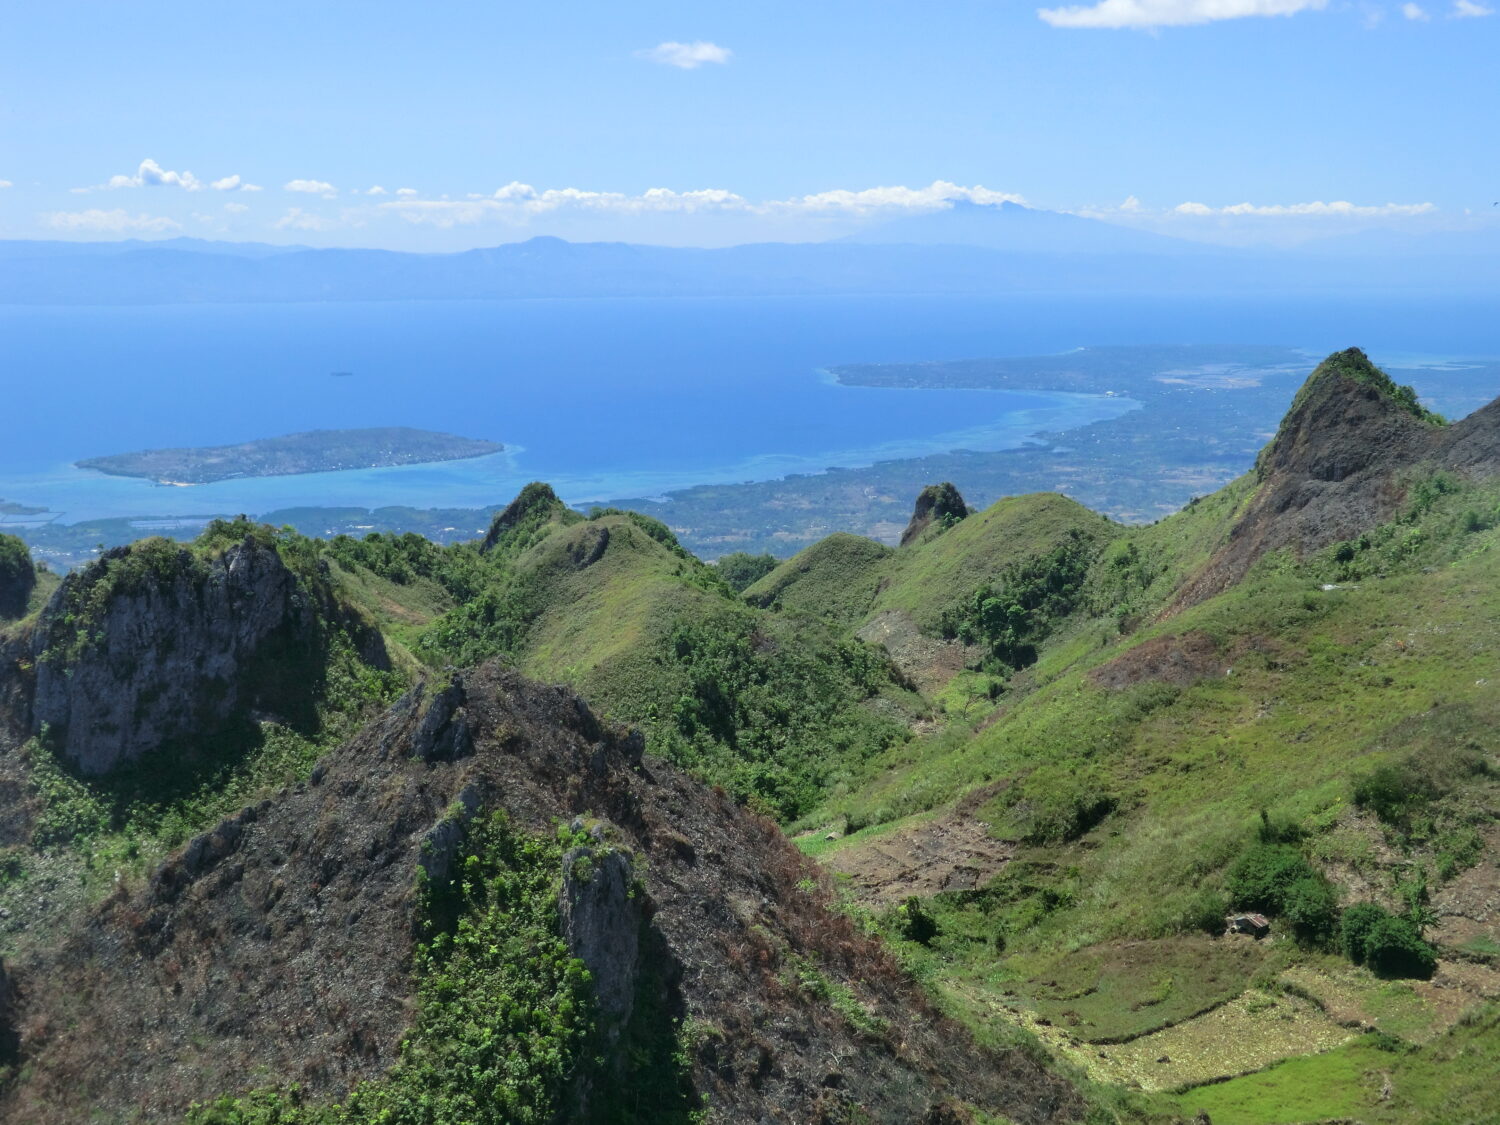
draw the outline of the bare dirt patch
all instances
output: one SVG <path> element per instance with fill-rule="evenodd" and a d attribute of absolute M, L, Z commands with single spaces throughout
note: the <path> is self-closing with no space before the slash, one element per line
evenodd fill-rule
<path fill-rule="evenodd" d="M 886 610 L 878 614 L 857 632 L 860 639 L 884 647 L 900 671 L 915 684 L 923 694 L 930 695 L 941 689 L 957 674 L 980 658 L 981 652 L 977 646 L 967 646 L 955 640 L 945 640 L 924 635 L 908 614 L 901 610 Z"/>
<path fill-rule="evenodd" d="M 1242 639 L 1226 650 L 1212 637 L 1200 631 L 1193 631 L 1184 634 L 1151 638 L 1092 671 L 1090 675 L 1095 685 L 1113 690 L 1121 690 L 1149 680 L 1185 687 L 1204 679 L 1229 674 L 1235 661 L 1248 652 L 1270 654 L 1273 650 L 1272 643 L 1264 638 Z"/>
<path fill-rule="evenodd" d="M 959 809 L 933 820 L 895 830 L 824 856 L 824 864 L 839 875 L 846 876 L 857 900 L 887 906 L 913 895 L 930 896 L 944 891 L 973 890 L 984 884 L 1012 858 L 1015 846 L 990 837 L 988 824 Z"/>
<path fill-rule="evenodd" d="M 1202 632 L 1192 632 L 1179 636 L 1163 636 L 1150 639 L 1124 653 L 1093 671 L 1091 677 L 1096 685 L 1114 690 L 1120 690 L 1147 681 L 1156 681 L 1185 686 L 1205 678 L 1224 674 L 1227 664 L 1218 644 L 1213 638 Z"/>
<path fill-rule="evenodd" d="M 1442 886 L 1432 897 L 1431 906 L 1438 919 L 1430 936 L 1441 945 L 1459 947 L 1480 938 L 1500 943 L 1500 828 L 1492 828 L 1484 834 L 1483 860 Z"/>

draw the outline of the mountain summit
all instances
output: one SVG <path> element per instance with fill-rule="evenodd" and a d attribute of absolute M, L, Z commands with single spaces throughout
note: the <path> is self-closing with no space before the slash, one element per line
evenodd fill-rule
<path fill-rule="evenodd" d="M 1179 604 L 1190 604 L 1219 592 L 1240 579 L 1265 553 L 1290 547 L 1299 557 L 1356 536 L 1393 517 L 1405 503 L 1418 478 L 1442 471 L 1458 472 L 1474 480 L 1500 474 L 1500 406 L 1496 402 L 1452 426 L 1420 404 L 1412 387 L 1397 384 L 1356 347 L 1330 355 L 1314 370 L 1295 397 L 1272 442 L 1260 453 L 1254 472 L 1256 493 L 1207 567 L 1184 589 Z"/>
<path fill-rule="evenodd" d="M 1076 215 L 1027 207 L 1018 203 L 979 204 L 961 200 L 942 210 L 894 219 L 838 240 L 846 243 L 974 246 L 1020 253 L 1109 254 L 1128 253 L 1175 255 L 1198 253 L 1206 249 L 1197 244 Z"/>

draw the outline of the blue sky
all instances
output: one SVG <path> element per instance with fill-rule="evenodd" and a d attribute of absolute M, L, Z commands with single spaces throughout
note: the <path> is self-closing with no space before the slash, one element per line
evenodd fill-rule
<path fill-rule="evenodd" d="M 1500 194 L 1500 19 L 1487 0 L 1408 3 L 1295 0 L 1112 0 L 1051 8 L 1002 0 L 955 2 L 565 3 L 138 3 L 12 4 L 0 35 L 0 189 L 0 238 L 190 236 L 445 250 L 553 233 L 567 237 L 712 244 L 767 238 L 817 238 L 956 198 L 1010 198 L 1196 237 L 1287 240 L 1380 224 L 1416 229 L 1492 222 Z"/>

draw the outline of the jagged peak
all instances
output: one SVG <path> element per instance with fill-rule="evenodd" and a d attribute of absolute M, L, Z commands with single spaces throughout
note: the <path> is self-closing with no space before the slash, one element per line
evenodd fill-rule
<path fill-rule="evenodd" d="M 1330 355 L 1317 366 L 1299 390 L 1272 440 L 1258 458 L 1256 468 L 1261 479 L 1288 473 L 1326 480 L 1339 480 L 1375 464 L 1394 452 L 1411 453 L 1428 442 L 1433 431 L 1447 423 L 1441 416 L 1422 407 L 1412 386 L 1397 384 L 1360 349 L 1352 347 Z"/>
<path fill-rule="evenodd" d="M 953 483 L 945 481 L 937 484 L 925 486 L 917 497 L 912 517 L 900 540 L 900 545 L 904 547 L 915 541 L 934 523 L 945 526 L 968 517 L 969 510 L 962 496 Z"/>
<path fill-rule="evenodd" d="M 1353 384 L 1373 390 L 1378 398 L 1395 408 L 1432 425 L 1442 425 L 1447 422 L 1442 416 L 1422 407 L 1414 387 L 1397 383 L 1358 347 L 1351 347 L 1331 354 L 1315 368 L 1295 397 L 1287 415 L 1288 419 L 1311 402 L 1342 384 Z"/>
<path fill-rule="evenodd" d="M 571 511 L 556 494 L 552 487 L 544 482 L 534 481 L 526 484 L 508 506 L 493 519 L 480 548 L 482 553 L 488 553 L 503 545 L 509 545 L 516 539 L 515 532 L 522 528 L 535 528 L 556 518 L 563 518 Z"/>

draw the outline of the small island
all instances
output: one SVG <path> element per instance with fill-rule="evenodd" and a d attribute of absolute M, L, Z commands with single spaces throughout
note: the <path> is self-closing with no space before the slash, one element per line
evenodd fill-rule
<path fill-rule="evenodd" d="M 157 449 L 91 458 L 76 462 L 77 467 L 113 475 L 148 479 L 164 485 L 198 485 L 239 478 L 291 475 L 431 463 L 488 456 L 505 450 L 500 443 L 405 427 L 371 428 L 309 431 L 226 446 Z"/>

